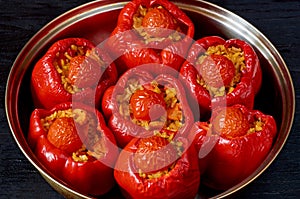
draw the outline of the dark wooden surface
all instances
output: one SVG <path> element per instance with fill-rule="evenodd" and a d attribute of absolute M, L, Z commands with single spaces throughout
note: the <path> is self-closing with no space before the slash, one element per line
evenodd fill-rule
<path fill-rule="evenodd" d="M 6 83 L 9 72 L 14 60 L 22 48 L 31 37 L 41 28 L 56 17 L 72 8 L 73 8 L 89 1 L 86 0 L 51 0 L 30 0 L 26 1 L 16 0 L 12 0 L 8 1 L 0 0 L 0 94 L 1 98 L 0 111 L 0 198 L 60 198 L 61 196 L 50 187 L 25 157 L 19 149 L 10 132 L 5 115 L 4 99 Z M 217 0 L 213 0 L 212 2 L 231 11 L 247 20 L 258 29 L 271 41 L 281 54 L 289 69 L 294 82 L 297 103 L 300 100 L 300 2 L 296 1 L 272 0 L 256 1 L 240 0 L 236 1 L 230 0 L 221 1 Z M 238 193 L 237 198 L 300 198 L 300 109 L 297 105 L 294 124 L 287 142 L 282 151 L 276 159 L 266 171 L 257 179 Z"/>

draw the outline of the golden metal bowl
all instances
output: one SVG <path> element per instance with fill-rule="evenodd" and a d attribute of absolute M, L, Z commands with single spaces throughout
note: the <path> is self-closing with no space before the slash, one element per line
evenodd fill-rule
<path fill-rule="evenodd" d="M 30 93 L 30 76 L 34 65 L 37 61 L 54 42 L 60 39 L 68 37 L 84 37 L 91 40 L 95 43 L 99 43 L 108 37 L 116 24 L 119 11 L 128 2 L 120 1 L 100 0 L 85 4 L 69 11 L 58 17 L 45 26 L 31 38 L 18 55 L 11 69 L 7 84 L 6 93 L 6 112 L 11 131 L 19 147 L 26 157 L 49 183 L 52 187 L 67 198 L 88 198 L 88 196 L 79 193 L 73 190 L 66 184 L 57 177 L 51 174 L 40 162 L 36 157 L 28 145 L 26 139 L 28 131 L 29 122 L 29 118 L 33 108 L 33 102 Z M 194 0 L 187 1 L 181 0 L 177 0 L 176 4 L 191 18 L 195 25 L 195 39 L 208 35 L 217 35 L 227 38 L 237 38 L 245 40 L 252 45 L 260 58 L 263 75 L 263 81 L 261 90 L 255 100 L 255 108 L 275 117 L 278 127 L 278 135 L 274 144 L 269 154 L 259 168 L 243 181 L 237 185 L 223 192 L 216 192 L 212 191 L 204 192 L 199 192 L 198 198 L 215 197 L 221 198 L 231 195 L 244 187 L 259 176 L 273 161 L 279 153 L 285 143 L 288 136 L 294 119 L 295 99 L 295 94 L 291 78 L 287 67 L 284 61 L 276 49 L 266 37 L 254 27 L 242 18 L 222 8 L 210 3 L 204 1 Z M 120 193 L 109 193 L 108 196 L 117 194 Z"/>

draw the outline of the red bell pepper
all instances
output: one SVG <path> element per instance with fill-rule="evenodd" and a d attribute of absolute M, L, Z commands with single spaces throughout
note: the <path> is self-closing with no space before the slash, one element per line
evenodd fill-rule
<path fill-rule="evenodd" d="M 191 132 L 189 139 L 192 140 L 198 151 L 199 163 L 201 174 L 201 179 L 202 183 L 212 188 L 220 190 L 225 190 L 230 188 L 237 184 L 252 174 L 264 160 L 268 154 L 271 148 L 277 132 L 276 122 L 273 117 L 256 110 L 248 110 L 245 106 L 237 104 L 226 108 L 219 108 L 212 117 L 209 122 L 196 122 L 192 131 Z"/>
<path fill-rule="evenodd" d="M 105 123 L 104 119 L 99 111 L 86 105 L 75 103 L 67 102 L 56 106 L 52 110 L 39 109 L 35 109 L 32 114 L 30 120 L 30 125 L 28 137 L 28 142 L 40 162 L 56 177 L 67 183 L 69 186 L 83 194 L 87 194 L 93 196 L 101 195 L 106 193 L 113 187 L 115 183 L 113 175 L 113 169 L 119 153 L 116 144 L 115 139 L 112 133 Z"/>
<path fill-rule="evenodd" d="M 195 148 L 190 146 L 186 138 L 180 137 L 170 143 L 168 139 L 157 136 L 145 138 L 134 138 L 129 143 L 121 152 L 117 161 L 114 173 L 115 179 L 121 188 L 123 195 L 127 198 L 149 198 L 153 199 L 172 198 L 180 199 L 185 198 L 190 199 L 195 198 L 197 193 L 200 181 L 200 175 L 198 167 L 197 156 Z"/>
<path fill-rule="evenodd" d="M 163 74 L 153 77 L 150 72 L 155 69 L 155 67 L 142 69 L 137 67 L 128 71 L 121 76 L 118 82 L 114 87 L 114 91 L 111 95 L 110 93 L 111 99 L 104 98 L 102 106 L 105 110 L 106 107 L 112 107 L 108 112 L 112 113 L 108 123 L 116 138 L 118 145 L 122 148 L 134 137 L 143 137 L 151 135 L 151 131 L 146 131 L 144 130 L 165 129 L 168 135 L 173 132 L 172 136 L 176 136 L 176 134 L 182 135 L 188 132 L 194 121 L 192 113 L 186 98 L 184 89 L 180 81 L 171 75 L 169 75 L 173 70 L 167 74 Z"/>
<path fill-rule="evenodd" d="M 144 64 L 148 64 L 155 63 L 164 65 L 178 70 L 183 62 L 189 48 L 191 44 L 194 33 L 194 27 L 193 23 L 183 11 L 174 4 L 166 0 L 133 0 L 124 6 L 119 15 L 117 25 L 108 41 L 107 45 L 112 54 L 117 58 L 116 62 L 122 73 L 129 69 Z M 161 72 L 157 71 L 157 75 Z"/>
<path fill-rule="evenodd" d="M 81 38 L 68 38 L 57 41 L 53 44 L 44 55 L 36 64 L 33 70 L 31 80 L 32 93 L 34 102 L 37 107 L 49 109 L 58 104 L 70 101 L 79 101 L 87 104 L 99 106 L 100 99 L 103 93 L 108 87 L 116 82 L 117 78 L 117 71 L 116 67 L 109 56 L 101 49 L 96 47 L 88 40 Z"/>
<path fill-rule="evenodd" d="M 236 104 L 242 104 L 251 109 L 253 108 L 254 98 L 260 89 L 262 78 L 262 73 L 258 57 L 252 47 L 244 41 L 237 39 L 231 39 L 226 41 L 222 38 L 217 36 L 210 36 L 199 39 L 194 43 L 189 51 L 187 59 L 180 69 L 180 73 L 183 79 L 185 79 L 186 85 L 191 95 L 191 99 L 198 102 L 201 113 L 209 113 L 213 107 L 222 106 L 230 106 Z"/>

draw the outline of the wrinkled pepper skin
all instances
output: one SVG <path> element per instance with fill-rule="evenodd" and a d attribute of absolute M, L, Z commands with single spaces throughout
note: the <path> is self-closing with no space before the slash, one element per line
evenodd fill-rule
<path fill-rule="evenodd" d="M 113 169 L 116 161 L 119 154 L 115 139 L 112 133 L 105 123 L 103 116 L 95 109 L 86 105 L 78 103 L 72 105 L 69 101 L 56 106 L 50 110 L 40 109 L 35 109 L 32 113 L 30 120 L 30 124 L 28 138 L 28 142 L 40 162 L 56 177 L 63 180 L 69 186 L 78 191 L 79 193 L 86 194 L 93 196 L 98 196 L 107 193 L 116 184 L 113 175 Z M 43 127 L 41 120 L 57 111 L 73 108 L 79 108 L 88 112 L 94 115 L 98 123 L 97 127 L 98 131 L 96 132 L 101 132 L 101 138 L 96 143 L 100 142 L 105 149 L 104 155 L 97 159 L 97 158 L 90 156 L 88 161 L 76 161 L 73 159 L 71 154 L 57 147 L 49 141 L 47 136 L 48 132 Z M 86 144 L 88 139 L 82 142 Z"/>
<path fill-rule="evenodd" d="M 225 40 L 218 36 L 207 36 L 209 37 L 204 37 L 196 41 L 191 47 L 188 54 L 187 60 L 183 64 L 180 70 L 181 77 L 185 80 L 185 84 L 191 95 L 191 99 L 198 102 L 200 110 L 200 112 L 205 113 L 210 112 L 212 107 L 222 106 L 225 101 L 227 106 L 231 106 L 235 104 L 242 104 L 251 109 L 253 108 L 255 95 L 257 94 L 260 88 L 262 80 L 262 72 L 260 67 L 260 63 L 258 57 L 253 49 L 249 44 L 242 40 L 237 39 L 233 39 Z M 234 47 L 240 48 L 244 52 L 244 56 L 245 60 L 244 62 L 246 67 L 241 72 L 242 77 L 239 82 L 231 93 L 228 93 L 223 96 L 214 97 L 202 86 L 197 82 L 197 76 L 200 74 L 198 66 L 196 63 L 199 56 L 203 54 L 211 46 L 216 46 L 219 45 L 224 45 L 225 48 Z"/>
<path fill-rule="evenodd" d="M 200 182 L 200 173 L 197 164 L 198 164 L 196 156 L 197 156 L 195 148 L 193 146 L 189 146 L 187 139 L 182 137 L 177 137 L 183 144 L 184 152 L 176 161 L 174 167 L 165 175 L 152 179 L 146 179 L 141 177 L 134 162 L 134 160 L 136 153 L 139 149 L 139 142 L 144 138 L 134 138 L 129 143 L 122 151 L 117 161 L 114 173 L 115 178 L 120 187 L 125 198 L 130 198 L 160 199 L 165 198 L 180 199 L 185 198 L 190 199 L 195 198 Z M 151 152 L 151 150 L 147 150 L 147 152 Z"/>
<path fill-rule="evenodd" d="M 276 137 L 277 131 L 276 122 L 272 116 L 264 114 L 257 110 L 250 110 L 244 106 L 238 104 L 231 107 L 240 110 L 250 124 L 259 118 L 264 124 L 260 130 L 243 135 L 230 138 L 211 128 L 211 124 L 220 121 L 213 117 L 211 118 L 210 122 L 196 122 L 192 129 L 189 139 L 198 151 L 199 163 L 201 174 L 201 179 L 202 183 L 214 189 L 221 190 L 226 190 L 236 185 L 249 176 L 257 169 L 267 156 Z M 231 131 L 235 131 L 234 126 Z M 229 124 L 232 121 L 228 121 Z"/>
<path fill-rule="evenodd" d="M 107 45 L 112 54 L 117 57 L 116 63 L 121 72 L 121 73 L 131 68 L 144 64 L 149 64 L 153 63 L 162 64 L 162 66 L 167 66 L 178 70 L 184 61 L 184 59 L 191 44 L 194 33 L 194 25 L 187 15 L 174 4 L 166 0 L 133 0 L 124 6 L 119 15 L 117 25 L 108 41 Z M 176 20 L 180 23 L 180 26 L 184 26 L 184 33 L 180 33 L 183 37 L 181 40 L 174 42 L 169 39 L 164 39 L 166 40 L 158 42 L 156 41 L 145 44 L 137 33 L 133 31 L 133 18 L 139 7 L 139 6 L 143 6 L 147 8 L 154 6 L 161 6 Z M 161 73 L 157 70 L 157 74 Z"/>
<path fill-rule="evenodd" d="M 114 90 L 115 86 L 113 86 L 115 85 L 111 86 L 104 92 L 101 103 L 101 106 L 103 114 L 106 120 L 110 120 L 109 119 L 111 116 L 114 108 L 112 103 L 111 102 L 112 97 Z"/>
<path fill-rule="evenodd" d="M 124 148 L 129 141 L 135 137 L 143 137 L 147 136 L 152 135 L 152 131 L 145 131 L 145 128 L 133 123 L 131 119 L 126 119 L 120 114 L 119 107 L 117 100 L 117 95 L 124 93 L 129 79 L 134 78 L 138 80 L 140 85 L 146 85 L 154 81 L 161 85 L 169 85 L 177 91 L 177 97 L 180 101 L 184 117 L 184 123 L 183 125 L 176 134 L 182 135 L 188 133 L 194 122 L 194 118 L 185 95 L 185 91 L 183 85 L 178 79 L 173 76 L 168 74 L 175 74 L 173 69 L 168 73 L 159 75 L 155 77 L 153 73 L 156 67 L 148 68 L 147 69 L 143 68 L 136 67 L 129 70 L 121 76 L 118 82 L 114 87 L 114 91 L 107 91 L 109 96 L 111 96 L 111 99 L 104 97 L 102 103 L 102 107 L 107 114 L 106 114 L 109 118 L 108 125 L 113 132 L 116 138 L 119 147 Z"/>
<path fill-rule="evenodd" d="M 63 39 L 56 42 L 52 45 L 41 59 L 35 65 L 32 73 L 31 82 L 31 89 L 34 103 L 36 107 L 41 108 L 49 109 L 60 103 L 68 102 L 73 100 L 85 103 L 91 105 L 99 106 L 100 99 L 103 93 L 109 86 L 114 84 L 117 80 L 117 70 L 109 55 L 99 48 L 95 47 L 93 43 L 86 39 L 82 38 L 66 38 L 68 39 Z M 57 53 L 63 54 L 64 52 L 69 51 L 72 45 L 76 45 L 77 47 L 81 47 L 86 50 L 92 50 L 94 49 L 97 55 L 105 63 L 105 71 L 100 65 L 90 74 L 88 76 L 96 75 L 97 80 L 93 86 L 86 86 L 82 91 L 72 94 L 65 89 L 62 83 L 61 77 L 54 65 L 54 61 L 59 61 L 57 57 Z"/>

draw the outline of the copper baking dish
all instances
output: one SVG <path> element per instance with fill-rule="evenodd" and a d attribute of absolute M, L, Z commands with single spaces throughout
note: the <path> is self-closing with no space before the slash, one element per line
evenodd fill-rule
<path fill-rule="evenodd" d="M 73 190 L 58 178 L 50 173 L 39 161 L 29 147 L 26 140 L 29 122 L 29 117 L 33 108 L 33 102 L 30 93 L 30 76 L 34 65 L 39 58 L 44 54 L 48 47 L 56 41 L 63 38 L 70 37 L 84 37 L 92 41 L 96 44 L 100 43 L 108 37 L 116 24 L 119 11 L 125 5 L 126 1 L 116 1 L 100 0 L 85 4 L 67 12 L 55 19 L 45 26 L 31 38 L 18 55 L 11 69 L 7 84 L 6 93 L 6 112 L 11 131 L 19 147 L 26 157 L 49 183 L 53 188 L 66 197 L 79 198 L 87 198 L 88 196 L 83 195 Z M 263 72 L 263 82 L 262 87 L 255 101 L 255 108 L 274 116 L 278 126 L 278 136 L 269 154 L 265 160 L 255 172 L 242 182 L 235 186 L 224 192 L 216 192 L 212 190 L 206 191 L 199 191 L 198 198 L 215 197 L 221 198 L 232 194 L 241 189 L 255 179 L 272 163 L 283 147 L 289 134 L 294 119 L 295 99 L 295 94 L 291 78 L 287 67 L 284 61 L 276 49 L 266 37 L 254 27 L 246 21 L 238 16 L 222 8 L 208 2 L 196 0 L 190 1 L 179 0 L 175 3 L 191 18 L 195 25 L 195 38 L 199 38 L 207 35 L 217 35 L 227 38 L 239 38 L 247 41 L 253 46 L 260 59 Z M 108 198 L 112 197 L 121 193 L 113 192 L 108 194 Z"/>

